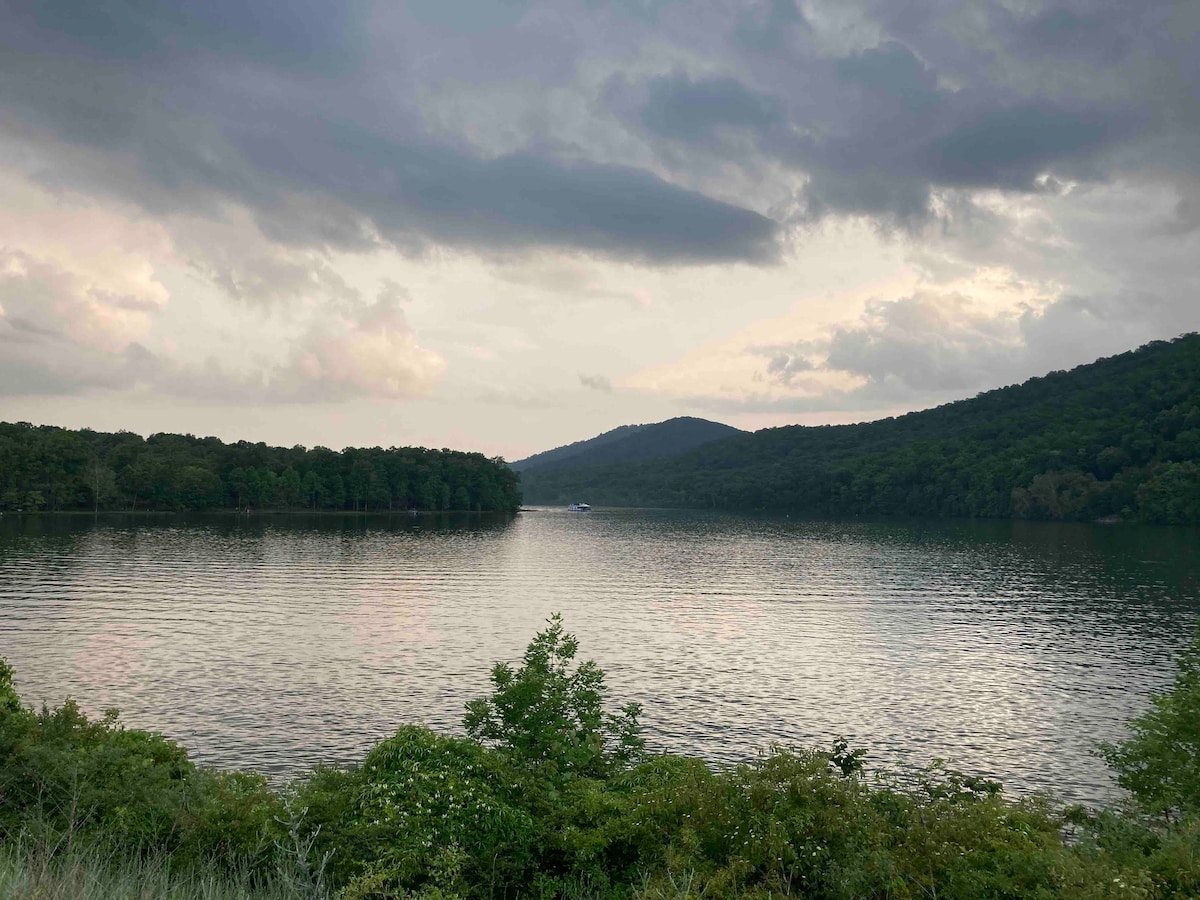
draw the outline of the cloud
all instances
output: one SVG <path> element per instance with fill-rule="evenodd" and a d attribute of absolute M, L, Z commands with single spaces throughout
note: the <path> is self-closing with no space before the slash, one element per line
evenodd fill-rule
<path fill-rule="evenodd" d="M 766 2 L 745 5 L 740 10 L 734 24 L 733 33 L 736 42 L 754 52 L 777 52 L 786 47 L 792 35 L 809 33 L 809 25 L 794 0 L 766 0 Z"/>
<path fill-rule="evenodd" d="M 529 141 L 518 151 L 495 155 L 460 138 L 436 136 L 423 126 L 414 106 L 420 82 L 409 80 L 397 94 L 392 71 L 369 52 L 368 23 L 375 13 L 357 4 L 333 14 L 313 3 L 283 16 L 248 17 L 231 9 L 149 3 L 136 14 L 122 7 L 110 18 L 85 9 L 73 18 L 64 2 L 30 16 L 11 9 L 1 16 L 0 98 L 8 114 L 4 129 L 26 145 L 32 173 L 45 183 L 119 195 L 157 213 L 219 215 L 230 203 L 246 206 L 269 239 L 295 247 L 362 251 L 383 245 L 413 252 L 440 245 L 493 252 L 534 247 L 563 248 L 651 263 L 768 262 L 776 258 L 777 225 L 762 214 L 669 182 L 645 168 L 597 161 Z M 45 77 L 52 58 L 54 77 Z"/>
<path fill-rule="evenodd" d="M 12 342 L 27 340 L 59 340 L 111 351 L 120 350 L 149 331 L 151 314 L 166 301 L 160 286 L 120 285 L 127 290 L 113 290 L 88 278 L 85 273 L 69 270 L 50 260 L 38 258 L 25 251 L 0 247 L 0 338 Z"/>
<path fill-rule="evenodd" d="M 353 61 L 355 47 L 362 46 L 365 4 L 356 0 L 332 5 L 312 0 L 291 4 L 288 9 L 251 9 L 235 0 L 209 0 L 203 3 L 178 4 L 163 2 L 136 3 L 119 0 L 102 8 L 68 0 L 46 0 L 33 7 L 15 8 L 9 13 L 23 28 L 43 31 L 42 41 L 57 48 L 88 46 L 110 58 L 134 61 L 150 59 L 162 63 L 161 54 L 184 56 L 199 53 L 232 59 L 249 58 L 285 68 L 335 72 L 342 68 L 337 61 Z"/>
<path fill-rule="evenodd" d="M 445 369 L 445 363 L 438 354 L 420 347 L 400 308 L 398 298 L 385 292 L 377 301 L 354 316 L 316 325 L 292 348 L 289 363 L 268 376 L 267 392 L 282 399 L 325 400 L 356 396 L 400 399 L 425 394 Z"/>
<path fill-rule="evenodd" d="M 609 393 L 613 392 L 613 385 L 611 381 L 608 377 L 596 374 L 592 375 L 580 373 L 578 377 L 581 385 L 586 388 L 593 390 Z"/>
<path fill-rule="evenodd" d="M 135 342 L 112 354 L 66 344 L 37 344 L 14 337 L 0 317 L 0 396 L 16 397 L 81 395 L 115 391 L 148 393 L 202 403 L 249 405 L 337 402 L 360 398 L 394 401 L 425 396 L 444 370 L 445 364 L 437 354 L 419 347 L 411 333 L 395 327 L 335 327 L 333 334 L 314 331 L 290 351 L 288 360 L 280 365 L 240 369 L 232 368 L 237 360 L 209 358 L 198 364 L 182 363 L 158 354 Z"/>
<path fill-rule="evenodd" d="M 798 342 L 789 344 L 753 345 L 747 348 L 748 353 L 765 357 L 768 361 L 766 372 L 769 379 L 783 385 L 791 386 L 798 375 L 813 371 L 816 367 L 815 363 L 809 358 L 814 348 L 811 342 Z"/>
<path fill-rule="evenodd" d="M 22 334 L 21 324 L 0 316 L 0 397 L 46 397 L 75 395 L 94 390 L 129 390 L 137 384 L 138 361 L 135 343 L 116 353 L 104 353 L 91 348 L 83 348 L 58 340 L 35 341 L 29 332 Z"/>
<path fill-rule="evenodd" d="M 839 328 L 818 348 L 824 352 L 823 368 L 867 379 L 862 391 L 880 393 L 970 392 L 986 385 L 1003 383 L 1022 367 L 1014 364 L 1022 351 L 1018 318 L 1008 311 L 992 314 L 974 308 L 968 299 L 955 295 L 920 294 L 895 300 L 871 302 L 858 324 Z"/>
<path fill-rule="evenodd" d="M 379 303 L 395 307 L 412 299 L 408 289 L 393 279 L 384 277 L 381 281 L 377 299 Z"/>
<path fill-rule="evenodd" d="M 146 295 L 114 293 L 90 282 L 82 275 L 22 251 L 0 249 L 0 395 L 13 396 L 78 394 L 98 390 L 150 390 L 172 396 L 243 403 L 310 402 L 362 397 L 397 400 L 426 394 L 446 368 L 441 356 L 420 346 L 400 307 L 403 288 L 396 284 L 386 285 L 376 301 L 340 313 L 320 314 L 300 337 L 286 346 L 286 357 L 276 364 L 227 354 L 220 360 L 213 356 L 198 364 L 177 361 L 151 350 L 141 341 L 151 333 L 154 316 L 166 301 L 157 291 Z"/>
<path fill-rule="evenodd" d="M 712 165 L 716 156 L 728 165 L 764 175 L 779 165 L 795 174 L 796 220 L 810 221 L 832 214 L 865 214 L 912 227 L 937 214 L 938 193 L 961 188 L 1034 192 L 1043 176 L 1095 181 L 1156 166 L 1191 167 L 1177 152 L 1185 146 L 1195 149 L 1200 135 L 1200 118 L 1181 90 L 1200 76 L 1187 46 L 1200 32 L 1200 13 L 1164 2 L 1075 13 L 1052 4 L 1032 4 L 1024 14 L 992 3 L 934 3 L 920 9 L 873 2 L 832 5 L 810 3 L 805 26 L 768 54 L 760 47 L 716 58 L 694 58 L 690 67 L 641 78 L 622 76 L 609 104 L 628 127 L 642 130 L 663 165 L 674 171 Z M 738 131 L 752 142 L 728 140 L 731 131 Z M 702 74 L 715 64 L 723 70 L 720 75 Z"/>
<path fill-rule="evenodd" d="M 810 3 L 803 14 L 788 0 L 688 11 L 685 4 L 578 5 L 561 12 L 539 2 L 400 6 L 304 4 L 283 14 L 250 14 L 228 2 L 121 4 L 104 12 L 61 0 L 0 13 L 2 130 L 25 141 L 31 173 L 47 183 L 118 194 L 153 211 L 219 216 L 231 204 L 243 205 L 270 240 L 295 248 L 369 251 L 380 246 L 418 252 L 445 245 L 490 253 L 552 247 L 654 264 L 776 260 L 781 220 L 802 224 L 830 214 L 865 214 L 912 227 L 938 212 L 938 192 L 963 188 L 1032 192 L 1043 176 L 1089 181 L 1155 166 L 1195 168 L 1200 121 L 1186 85 L 1200 76 L 1189 39 L 1200 31 L 1200 12 L 1163 0 L 1083 11 L 1045 2 L 1014 9 L 988 2 L 898 8 L 882 2 Z M 229 291 L 268 293 L 251 272 L 225 278 Z M 759 190 L 747 195 L 719 167 L 759 176 Z"/>
<path fill-rule="evenodd" d="M 705 141 L 722 128 L 764 131 L 781 122 L 781 104 L 770 96 L 754 92 L 731 76 L 693 80 L 686 72 L 678 71 L 670 75 L 651 79 L 645 86 L 646 99 L 640 110 L 642 125 L 652 133 L 678 141 Z"/>
<path fill-rule="evenodd" d="M 1134 131 L 1133 124 L 1114 117 L 1112 111 L 1075 111 L 1036 103 L 1015 107 L 990 110 L 970 120 L 960 123 L 922 148 L 922 160 L 937 183 L 952 185 L 986 185 L 1032 190 L 1037 176 L 1056 163 L 1074 162 L 1076 169 L 1114 141 L 1120 133 Z"/>
<path fill-rule="evenodd" d="M 806 327 L 804 306 L 799 304 L 792 316 L 757 323 L 744 336 L 722 339 L 671 364 L 650 369 L 621 380 L 623 388 L 673 398 L 694 408 L 731 414 L 750 413 L 792 414 L 866 412 L 880 415 L 933 406 L 1125 351 L 1145 343 L 1200 329 L 1200 307 L 1178 298 L 1119 289 L 1088 294 L 1047 291 L 1045 285 L 1024 282 L 999 269 L 984 276 L 977 273 L 946 288 L 923 282 L 912 293 L 889 299 L 867 299 L 860 314 L 816 328 Z M 773 333 L 790 338 L 764 343 L 760 335 Z M 810 337 L 790 337 L 808 330 Z"/>
<path fill-rule="evenodd" d="M 827 408 L 839 408 L 856 399 L 868 406 L 899 405 L 924 406 L 1019 382 L 1048 371 L 1068 368 L 1139 346 L 1164 334 L 1160 327 L 1149 322 L 1158 317 L 1146 308 L 1158 306 L 1164 313 L 1169 306 L 1153 296 L 1063 296 L 1038 305 L 1023 304 L 996 311 L 981 308 L 962 296 L 922 293 L 894 300 L 872 302 L 857 323 L 835 329 L 826 340 L 814 342 L 810 351 L 824 356 L 816 368 L 857 378 L 858 386 L 816 397 Z"/>

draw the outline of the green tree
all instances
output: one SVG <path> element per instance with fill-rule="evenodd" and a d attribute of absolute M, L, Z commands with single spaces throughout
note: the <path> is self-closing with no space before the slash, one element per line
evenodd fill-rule
<path fill-rule="evenodd" d="M 1101 746 L 1101 754 L 1118 775 L 1119 784 L 1129 790 L 1143 807 L 1157 813 L 1173 809 L 1189 813 L 1200 812 L 1200 630 L 1180 659 L 1174 683 L 1170 691 L 1152 696 L 1150 710 L 1130 723 L 1131 737 L 1117 744 L 1106 743 Z"/>
<path fill-rule="evenodd" d="M 302 485 L 300 477 L 294 468 L 288 466 L 283 472 L 277 483 L 277 498 L 281 506 L 285 508 L 291 508 L 300 502 L 302 495 Z"/>
<path fill-rule="evenodd" d="M 469 735 L 508 753 L 525 766 L 551 778 L 574 775 L 601 778 L 639 758 L 644 749 L 639 720 L 641 709 L 637 703 L 626 704 L 617 715 L 606 710 L 607 693 L 603 671 L 592 661 L 572 665 L 578 650 L 578 638 L 564 631 L 560 614 L 554 614 L 548 621 L 549 627 L 537 634 L 524 653 L 523 664 L 517 669 L 506 663 L 496 663 L 491 673 L 493 695 L 468 702 L 464 725 Z"/>
<path fill-rule="evenodd" d="M 305 501 L 310 508 L 319 508 L 324 492 L 324 487 L 319 475 L 315 471 L 311 470 L 305 474 L 302 484 L 302 489 Z"/>
<path fill-rule="evenodd" d="M 337 472 L 333 472 L 325 482 L 326 490 L 323 500 L 323 505 L 337 509 L 343 508 L 346 501 L 346 488 L 344 478 Z"/>
<path fill-rule="evenodd" d="M 1200 522 L 1200 467 L 1192 461 L 1170 463 L 1153 470 L 1150 478 L 1139 487 L 1136 494 L 1140 517 L 1155 524 L 1195 524 Z"/>
<path fill-rule="evenodd" d="M 88 487 L 93 503 L 94 510 L 98 510 L 106 505 L 118 496 L 118 487 L 115 472 L 109 467 L 101 463 L 99 459 L 95 459 L 89 468 L 88 473 L 89 482 Z"/>
<path fill-rule="evenodd" d="M 223 486 L 219 478 L 209 470 L 199 466 L 192 465 L 181 468 L 173 479 L 175 483 L 176 503 L 180 509 L 205 509 L 220 505 L 223 497 Z"/>

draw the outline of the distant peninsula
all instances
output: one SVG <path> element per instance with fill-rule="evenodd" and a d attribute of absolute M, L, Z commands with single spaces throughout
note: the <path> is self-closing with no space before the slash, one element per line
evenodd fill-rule
<path fill-rule="evenodd" d="M 488 458 L 482 454 L 421 448 L 348 448 L 339 452 L 323 447 L 276 447 L 244 441 L 225 443 L 214 437 L 159 433 L 145 438 L 128 432 L 106 433 L 21 423 L 0 423 L 0 511 L 136 511 L 245 510 L 384 512 L 389 511 L 516 511 L 521 501 L 517 476 L 500 458 Z"/>

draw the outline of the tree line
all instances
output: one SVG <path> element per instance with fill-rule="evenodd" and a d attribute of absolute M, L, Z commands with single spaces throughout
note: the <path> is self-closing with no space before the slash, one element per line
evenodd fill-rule
<path fill-rule="evenodd" d="M 107 433 L 19 423 L 0 423 L 0 511 L 253 509 L 377 511 L 432 510 L 515 511 L 521 503 L 518 478 L 502 460 L 475 453 L 419 448 L 348 448 L 339 452 L 323 447 L 276 447 L 244 441 L 227 444 L 214 437 L 156 433 L 146 438 L 127 432 Z"/>
<path fill-rule="evenodd" d="M 526 503 L 563 503 L 582 496 L 594 504 L 772 510 L 818 515 L 902 515 L 1087 520 L 1110 516 L 1161 524 L 1200 524 L 1200 336 L 1192 334 L 1056 373 L 933 409 L 858 425 L 773 428 L 712 443 L 678 458 L 637 464 L 524 473 L 523 484 Z"/>

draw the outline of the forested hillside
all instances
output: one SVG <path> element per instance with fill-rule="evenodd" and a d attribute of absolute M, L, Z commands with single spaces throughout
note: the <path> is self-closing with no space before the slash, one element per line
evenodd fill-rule
<path fill-rule="evenodd" d="M 0 510 L 113 510 L 296 509 L 376 511 L 381 510 L 515 510 L 521 502 L 516 476 L 503 461 L 478 454 L 418 448 L 363 449 L 281 448 L 242 441 L 228 445 L 213 437 L 197 438 L 190 435 L 156 434 L 144 439 L 137 434 L 68 430 L 56 427 L 0 423 Z"/>
<path fill-rule="evenodd" d="M 557 503 L 584 496 L 592 504 L 763 509 L 819 515 L 865 514 L 1000 517 L 1085 520 L 1113 515 L 1155 523 L 1200 524 L 1200 336 L 1190 334 L 1169 342 L 1154 342 L 1138 350 L 933 409 L 860 425 L 774 428 L 714 443 L 672 460 L 528 474 L 523 480 L 526 503 Z"/>
<path fill-rule="evenodd" d="M 538 467 L 548 468 L 555 464 L 583 454 L 591 450 L 613 442 L 618 442 L 648 426 L 640 424 L 622 426 L 603 433 L 593 438 L 579 441 L 535 454 L 509 464 L 512 469 L 519 472 Z"/>
<path fill-rule="evenodd" d="M 552 471 L 557 469 L 644 461 L 678 456 L 703 445 L 744 433 L 731 426 L 694 417 L 677 417 L 660 423 L 623 426 L 593 438 L 543 452 L 511 464 L 513 469 L 522 473 L 532 471 Z"/>

